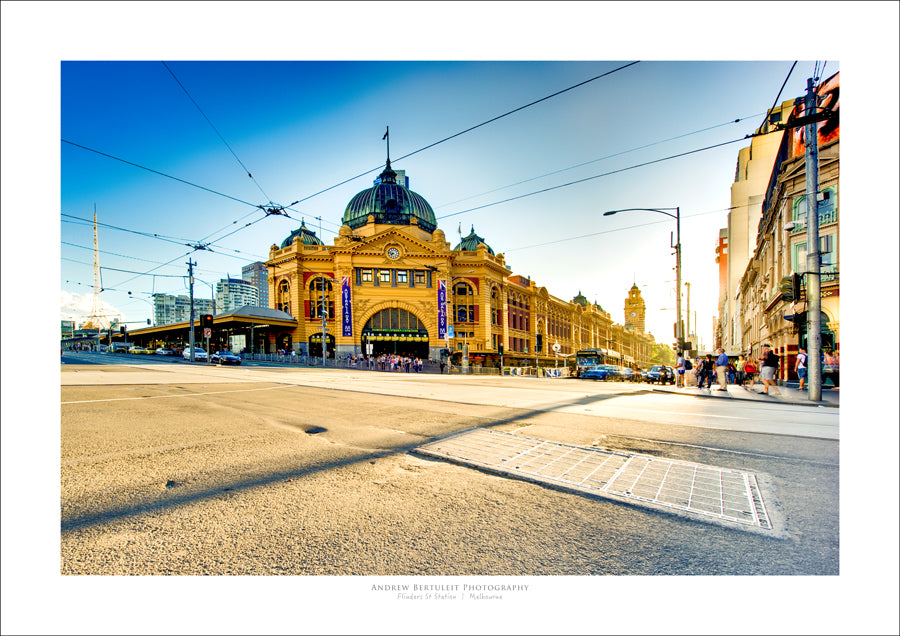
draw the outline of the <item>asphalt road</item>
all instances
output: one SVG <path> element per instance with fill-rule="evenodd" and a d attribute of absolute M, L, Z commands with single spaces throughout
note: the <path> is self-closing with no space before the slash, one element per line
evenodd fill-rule
<path fill-rule="evenodd" d="M 375 577 L 378 582 L 420 580 L 517 581 L 519 577 L 633 575 L 839 575 L 840 550 L 838 409 L 697 399 L 625 384 L 512 377 L 463 377 L 256 366 L 222 367 L 153 361 L 110 365 L 84 364 L 102 356 L 65 354 L 61 371 L 61 502 L 60 571 L 63 575 L 272 575 Z M 486 427 L 559 442 L 640 453 L 757 473 L 780 531 L 776 538 L 605 500 L 578 495 L 411 454 L 422 443 L 475 427 Z M 357 591 L 370 599 L 378 594 L 366 585 Z"/>
<path fill-rule="evenodd" d="M 67 366 L 62 369 L 61 508 L 61 571 L 65 574 L 524 575 L 677 574 L 835 574 L 839 573 L 838 444 L 832 440 L 746 430 L 745 403 L 722 405 L 646 391 L 637 386 L 521 378 L 422 377 L 338 370 L 183 366 Z M 636 452 L 754 472 L 770 477 L 768 499 L 779 511 L 785 538 L 775 539 L 576 495 L 415 456 L 409 451 L 429 440 L 473 427 L 489 427 L 548 440 Z M 751 405 L 790 429 L 796 407 Z M 820 418 L 832 419 L 835 410 L 805 409 Z"/>

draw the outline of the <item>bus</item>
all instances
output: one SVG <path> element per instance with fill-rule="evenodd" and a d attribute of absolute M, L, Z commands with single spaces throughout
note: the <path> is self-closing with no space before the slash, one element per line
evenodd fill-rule
<path fill-rule="evenodd" d="M 576 351 L 576 377 L 580 377 L 582 370 L 606 363 L 606 356 L 603 350 L 594 348 L 595 349 L 587 349 Z"/>

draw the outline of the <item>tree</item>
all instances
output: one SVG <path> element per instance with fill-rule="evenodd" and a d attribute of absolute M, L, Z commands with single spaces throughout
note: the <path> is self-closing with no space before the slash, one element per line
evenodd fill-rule
<path fill-rule="evenodd" d="M 674 366 L 676 359 L 674 351 L 667 345 L 660 343 L 654 343 L 652 346 L 651 362 L 654 364 L 658 364 L 670 366 Z"/>

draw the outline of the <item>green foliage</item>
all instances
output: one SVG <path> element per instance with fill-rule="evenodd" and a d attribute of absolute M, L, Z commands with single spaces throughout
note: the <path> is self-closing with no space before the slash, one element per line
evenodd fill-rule
<path fill-rule="evenodd" d="M 670 346 L 660 343 L 654 343 L 652 346 L 651 362 L 654 364 L 660 364 L 670 366 L 674 366 L 676 359 L 675 353 Z"/>

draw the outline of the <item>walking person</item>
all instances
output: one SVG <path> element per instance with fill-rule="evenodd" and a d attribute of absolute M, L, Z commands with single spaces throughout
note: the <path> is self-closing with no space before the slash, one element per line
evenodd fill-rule
<path fill-rule="evenodd" d="M 678 354 L 675 367 L 675 380 L 676 388 L 684 388 L 685 382 L 684 373 L 685 375 L 685 359 L 682 351 L 679 351 Z"/>
<path fill-rule="evenodd" d="M 804 347 L 798 347 L 799 351 L 795 363 L 795 370 L 799 379 L 799 390 L 804 390 L 804 386 L 807 375 L 807 365 L 808 355 Z"/>
<path fill-rule="evenodd" d="M 694 367 L 697 378 L 697 388 L 702 389 L 703 383 L 707 376 L 708 368 L 708 362 L 703 356 L 699 356 Z"/>
<path fill-rule="evenodd" d="M 748 357 L 745 363 L 745 375 L 746 385 L 744 389 L 751 390 L 755 382 L 758 369 L 752 357 L 748 353 Z"/>
<path fill-rule="evenodd" d="M 745 382 L 745 368 L 746 362 L 743 355 L 739 355 L 738 359 L 735 363 L 735 383 L 739 386 L 744 386 Z"/>
<path fill-rule="evenodd" d="M 762 393 L 769 394 L 769 388 L 772 387 L 776 395 L 781 395 L 775 380 L 775 374 L 779 365 L 779 358 L 772 350 L 770 344 L 763 344 L 763 356 L 759 359 L 760 365 L 760 377 L 764 386 Z"/>
<path fill-rule="evenodd" d="M 729 363 L 728 357 L 724 349 L 725 348 L 717 348 L 718 357 L 715 363 L 715 367 L 717 379 L 719 385 L 716 390 L 721 391 L 727 391 L 727 374 Z"/>

